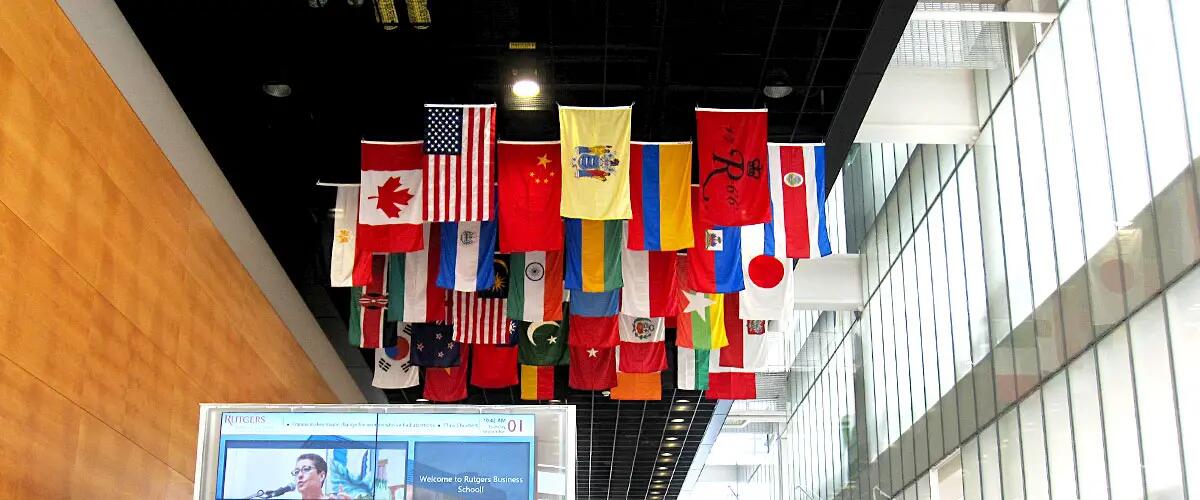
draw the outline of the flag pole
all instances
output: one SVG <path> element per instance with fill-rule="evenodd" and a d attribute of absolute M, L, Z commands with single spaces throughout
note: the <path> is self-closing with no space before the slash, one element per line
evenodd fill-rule
<path fill-rule="evenodd" d="M 325 187 L 357 187 L 361 185 L 358 183 L 336 183 L 317 181 L 315 185 Z"/>

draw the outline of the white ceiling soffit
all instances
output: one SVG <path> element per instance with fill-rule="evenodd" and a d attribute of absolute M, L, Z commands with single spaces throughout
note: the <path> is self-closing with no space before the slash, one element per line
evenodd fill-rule
<path fill-rule="evenodd" d="M 962 144 L 973 144 L 978 135 L 979 123 L 972 69 L 926 69 L 890 67 L 885 73 L 855 138 L 856 143 Z"/>

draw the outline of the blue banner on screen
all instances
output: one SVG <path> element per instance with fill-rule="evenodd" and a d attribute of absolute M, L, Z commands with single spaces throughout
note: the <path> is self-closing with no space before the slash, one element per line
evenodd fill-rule
<path fill-rule="evenodd" d="M 494 500 L 531 500 L 535 498 L 534 419 L 533 415 L 468 414 L 267 413 L 225 413 L 222 418 L 217 490 L 223 499 L 246 499 L 250 498 L 414 500 L 431 499 Z"/>

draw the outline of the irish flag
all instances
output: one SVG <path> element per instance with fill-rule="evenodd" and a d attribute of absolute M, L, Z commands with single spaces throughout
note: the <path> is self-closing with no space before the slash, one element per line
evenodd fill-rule
<path fill-rule="evenodd" d="M 515 320 L 530 322 L 558 321 L 563 319 L 563 256 L 561 251 L 537 251 L 533 252 L 511 254 L 509 263 L 510 279 L 507 316 Z"/>

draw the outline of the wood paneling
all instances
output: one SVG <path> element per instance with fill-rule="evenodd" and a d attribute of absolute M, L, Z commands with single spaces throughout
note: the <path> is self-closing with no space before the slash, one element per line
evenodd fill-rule
<path fill-rule="evenodd" d="M 0 4 L 0 430 L 0 496 L 52 498 L 187 498 L 191 490 L 200 402 L 330 403 L 336 398 L 63 13 L 49 0 L 3 0 Z"/>

